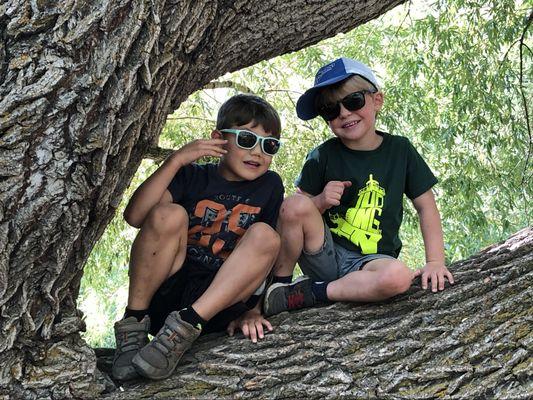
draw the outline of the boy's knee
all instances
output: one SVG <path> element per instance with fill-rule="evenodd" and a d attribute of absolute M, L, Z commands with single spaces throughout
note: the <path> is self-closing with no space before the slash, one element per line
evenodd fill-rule
<path fill-rule="evenodd" d="M 413 277 L 413 273 L 405 264 L 398 260 L 394 260 L 385 270 L 381 277 L 380 287 L 383 293 L 388 297 L 390 297 L 404 293 L 410 288 Z"/>
<path fill-rule="evenodd" d="M 253 224 L 247 231 L 246 233 L 248 237 L 253 243 L 257 247 L 258 251 L 264 252 L 270 254 L 276 254 L 279 250 L 281 243 L 279 235 L 271 226 L 267 224 L 262 222 L 258 222 Z"/>
<path fill-rule="evenodd" d="M 301 222 L 303 218 L 307 217 L 311 213 L 315 211 L 318 212 L 315 205 L 310 198 L 304 195 L 296 194 L 289 197 L 284 200 L 280 209 L 280 219 L 287 222 Z"/>
<path fill-rule="evenodd" d="M 166 203 L 164 204 L 159 204 L 153 207 L 150 211 L 143 226 L 161 233 L 166 233 L 173 234 L 188 226 L 188 216 L 186 210 L 180 205 L 172 203 Z"/>

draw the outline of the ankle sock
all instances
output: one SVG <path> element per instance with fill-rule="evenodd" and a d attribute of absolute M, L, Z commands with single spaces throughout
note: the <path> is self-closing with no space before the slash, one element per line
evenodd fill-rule
<path fill-rule="evenodd" d="M 194 327 L 198 327 L 200 324 L 200 328 L 208 322 L 205 320 L 199 315 L 197 313 L 193 308 L 194 307 L 190 306 L 179 311 L 179 314 L 182 320 L 194 326 Z"/>
<path fill-rule="evenodd" d="M 130 317 L 135 317 L 139 323 L 148 313 L 148 311 L 147 309 L 139 310 L 133 310 L 126 307 L 123 319 Z"/>
<path fill-rule="evenodd" d="M 272 284 L 273 283 L 285 283 L 283 284 L 291 283 L 292 281 L 292 275 L 288 276 L 273 276 Z"/>
<path fill-rule="evenodd" d="M 314 296 L 317 302 L 326 302 L 329 300 L 327 296 L 327 286 L 330 282 L 321 281 L 323 282 L 313 282 L 311 288 Z"/>

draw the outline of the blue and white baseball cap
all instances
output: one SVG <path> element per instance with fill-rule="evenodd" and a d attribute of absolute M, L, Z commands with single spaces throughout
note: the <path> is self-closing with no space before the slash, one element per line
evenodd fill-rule
<path fill-rule="evenodd" d="M 296 109 L 298 117 L 303 120 L 309 120 L 319 115 L 315 109 L 315 99 L 318 92 L 321 88 L 337 83 L 353 75 L 358 75 L 370 82 L 377 90 L 379 86 L 378 81 L 371 69 L 367 66 L 358 61 L 342 57 L 319 69 L 315 77 L 314 86 L 306 91 L 297 101 Z"/>

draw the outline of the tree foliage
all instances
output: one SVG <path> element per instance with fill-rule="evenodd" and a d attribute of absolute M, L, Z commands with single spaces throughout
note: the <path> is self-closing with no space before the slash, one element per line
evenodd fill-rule
<path fill-rule="evenodd" d="M 284 146 L 280 154 L 275 157 L 272 168 L 282 175 L 288 194 L 294 190 L 293 184 L 307 151 L 332 134 L 320 119 L 304 122 L 296 118 L 294 108 L 298 96 L 312 84 L 313 75 L 320 66 L 337 57 L 346 56 L 361 60 L 374 68 L 382 82 L 385 94 L 385 105 L 378 118 L 378 127 L 391 133 L 409 137 L 439 178 L 436 194 L 443 221 L 448 262 L 464 258 L 490 243 L 498 241 L 530 223 L 531 173 L 531 133 L 529 129 L 526 99 L 531 97 L 531 34 L 528 29 L 532 13 L 527 1 L 495 1 L 439 0 L 430 2 L 416 1 L 396 9 L 346 34 L 342 34 L 296 53 L 288 54 L 227 75 L 218 80 L 232 82 L 234 87 L 207 89 L 194 93 L 169 119 L 160 139 L 160 147 L 178 148 L 189 140 L 207 136 L 214 125 L 218 108 L 227 97 L 245 89 L 264 97 L 276 107 L 282 117 Z M 88 316 L 89 332 L 87 338 L 94 344 L 112 345 L 111 324 L 122 312 L 126 293 L 129 250 L 135 231 L 125 225 L 121 212 L 131 193 L 156 166 L 152 161 L 145 160 L 107 231 L 93 251 L 86 267 L 80 298 L 80 306 Z M 404 248 L 401 258 L 413 267 L 420 267 L 425 259 L 415 211 L 408 203 L 401 232 Z M 97 323 L 91 322 L 95 311 L 99 309 Z M 107 315 L 104 323 L 101 313 Z"/>

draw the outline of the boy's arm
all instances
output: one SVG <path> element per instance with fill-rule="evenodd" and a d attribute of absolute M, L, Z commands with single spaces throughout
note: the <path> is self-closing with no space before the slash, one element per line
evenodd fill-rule
<path fill-rule="evenodd" d="M 443 237 L 440 216 L 432 190 L 431 189 L 411 201 L 417 211 L 419 217 L 421 230 L 425 247 L 426 263 L 424 267 L 416 272 L 415 276 L 422 275 L 422 288 L 427 290 L 428 284 L 428 278 L 431 282 L 432 291 L 443 290 L 446 277 L 451 284 L 455 283 L 453 277 L 446 267 L 445 262 Z"/>
<path fill-rule="evenodd" d="M 240 317 L 230 323 L 227 329 L 229 336 L 233 336 L 237 328 L 241 330 L 244 336 L 250 339 L 253 343 L 257 343 L 257 338 L 262 339 L 264 338 L 264 330 L 263 326 L 266 327 L 269 332 L 273 330 L 273 328 L 269 321 L 265 319 L 261 313 L 261 307 L 262 299 L 260 299 L 255 307 L 245 313 Z"/>
<path fill-rule="evenodd" d="M 222 146 L 228 141 L 220 139 L 209 139 L 207 140 L 196 140 L 187 144 L 169 156 L 161 166 L 135 191 L 124 212 L 124 217 L 128 224 L 138 228 L 141 227 L 149 211 L 157 204 L 161 202 L 172 202 L 172 196 L 167 188 L 176 174 L 182 167 L 191 163 L 202 157 L 207 156 L 219 157 L 227 152 Z"/>

